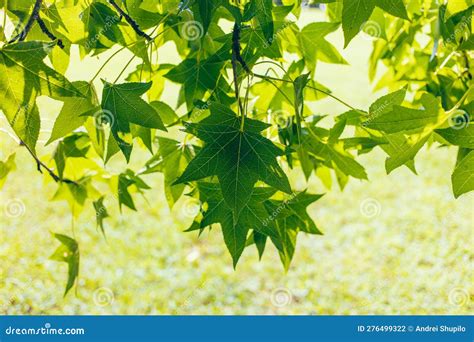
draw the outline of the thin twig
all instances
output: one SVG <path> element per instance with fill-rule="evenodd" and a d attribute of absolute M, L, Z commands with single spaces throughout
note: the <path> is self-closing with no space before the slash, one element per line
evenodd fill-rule
<path fill-rule="evenodd" d="M 37 170 L 41 173 L 43 173 L 42 170 L 43 169 L 51 176 L 56 183 L 62 182 L 63 183 L 77 185 L 79 184 L 77 182 L 66 178 L 62 178 L 59 176 L 51 169 L 38 158 L 33 150 L 20 138 L 20 146 L 24 146 L 30 154 L 35 160 L 37 164 Z"/>
<path fill-rule="evenodd" d="M 233 74 L 234 86 L 235 96 L 238 103 L 238 107 L 240 111 L 240 114 L 243 118 L 244 112 L 242 104 L 239 93 L 238 71 L 237 64 L 239 60 L 240 52 L 240 28 L 236 22 L 233 29 L 232 42 L 232 59 L 231 59 Z"/>
<path fill-rule="evenodd" d="M 42 0 L 36 0 L 31 14 L 24 28 L 17 36 L 12 39 L 9 43 L 12 43 L 18 40 L 19 41 L 24 41 L 26 38 L 34 23 L 37 19 L 39 15 L 39 12 L 41 8 L 42 4 Z"/>
<path fill-rule="evenodd" d="M 140 28 L 137 22 L 133 19 L 124 11 L 121 8 L 115 1 L 116 0 L 109 0 L 109 2 L 122 17 L 123 17 L 139 36 L 143 37 L 147 40 L 150 41 L 152 40 L 151 36 L 150 36 L 140 29 Z"/>
<path fill-rule="evenodd" d="M 344 105 L 349 108 L 355 111 L 362 112 L 341 99 L 324 90 L 308 85 L 306 85 L 306 87 L 322 93 L 330 97 Z M 268 81 L 271 80 L 275 81 L 279 81 L 288 83 L 292 83 L 292 81 L 273 77 L 265 75 L 257 74 L 253 73 L 254 76 Z"/>
<path fill-rule="evenodd" d="M 10 44 L 16 41 L 24 41 L 32 28 L 35 21 L 39 24 L 41 31 L 47 35 L 52 41 L 56 41 L 57 45 L 63 49 L 64 49 L 64 45 L 61 39 L 58 39 L 47 27 L 40 15 L 40 12 L 42 4 L 42 0 L 36 0 L 36 1 L 31 14 L 23 30 L 19 34 L 9 41 Z"/>
<path fill-rule="evenodd" d="M 461 107 L 470 94 L 470 92 L 474 90 L 474 85 L 472 85 L 463 95 L 459 101 L 448 111 L 445 113 L 449 116 L 451 115 Z"/>
<path fill-rule="evenodd" d="M 47 27 L 45 23 L 42 18 L 38 15 L 37 19 L 36 19 L 43 33 L 45 33 L 52 41 L 56 41 L 57 45 L 62 49 L 66 48 L 65 47 L 62 40 L 56 37 Z"/>

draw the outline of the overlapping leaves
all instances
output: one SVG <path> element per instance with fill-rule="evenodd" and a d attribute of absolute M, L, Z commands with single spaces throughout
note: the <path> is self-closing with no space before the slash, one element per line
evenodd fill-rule
<path fill-rule="evenodd" d="M 458 156 L 452 176 L 453 193 L 458 197 L 474 189 L 473 167 L 474 149 L 473 41 L 472 0 L 450 0 L 441 5 L 433 1 L 375 0 L 338 0 L 316 1 L 327 5 L 330 22 L 312 22 L 301 28 L 294 21 L 301 11 L 300 1 L 284 1 L 282 6 L 271 0 L 230 1 L 224 0 L 169 1 L 129 0 L 116 2 L 123 15 L 110 2 L 76 0 L 43 4 L 40 13 L 50 34 L 35 23 L 23 42 L 7 43 L 23 29 L 21 24 L 13 32 L 0 36 L 5 43 L 0 49 L 0 107 L 16 134 L 32 153 L 40 169 L 51 167 L 46 173 L 57 175 L 58 190 L 52 199 L 68 201 L 75 218 L 88 201 L 94 206 L 98 229 L 105 235 L 104 220 L 114 213 L 105 207 L 107 194 L 97 190 L 105 183 L 111 188 L 119 208 L 139 209 L 134 197 L 150 189 L 145 177 L 157 172 L 163 172 L 166 198 L 171 207 L 185 194 L 199 198 L 202 208 L 189 230 L 200 230 L 219 225 L 235 266 L 246 247 L 255 244 L 261 257 L 269 240 L 278 251 L 284 267 L 288 268 L 294 254 L 298 232 L 321 234 L 306 209 L 321 196 L 291 190 L 286 170 L 300 167 L 308 182 L 315 175 L 330 189 L 334 172 L 342 189 L 350 178 L 367 179 L 367 173 L 354 155 L 368 152 L 378 146 L 387 153 L 386 170 L 390 172 L 404 165 L 415 172 L 415 157 L 425 145 L 435 143 L 458 148 Z M 336 117 L 331 126 L 324 115 L 314 115 L 307 103 L 329 96 L 351 108 L 316 80 L 319 62 L 341 64 L 347 63 L 328 37 L 342 27 L 346 47 L 360 31 L 375 30 L 369 77 L 374 80 L 383 72 L 374 89 L 400 89 L 377 100 L 366 112 L 354 108 Z M 123 69 L 140 59 L 124 83 L 94 82 L 102 67 L 92 80 L 70 82 L 62 75 L 69 71 L 69 58 L 77 46 L 81 58 L 99 55 L 119 46 L 135 55 Z M 35 152 L 41 125 L 37 98 L 43 95 L 63 102 L 47 144 L 55 144 L 50 160 L 41 163 Z M 69 273 L 66 292 L 72 288 L 79 274 L 79 246 L 75 240 L 65 235 L 56 234 L 61 244 L 52 259 L 68 263 Z M 113 173 L 102 165 L 121 151 L 129 163 L 134 141 L 154 155 L 139 172 L 133 165 Z M 33 3 L 21 0 L 1 3 L 10 21 L 25 24 L 31 12 Z M 0 163 L 0 186 L 15 168 L 14 155 L 9 153 Z M 179 57 L 173 64 L 162 64 L 160 48 L 169 43 L 175 46 Z M 167 94 L 169 82 L 181 85 L 181 90 L 167 104 L 161 100 L 162 94 Z M 195 39 L 182 30 L 190 24 L 195 25 L 199 36 Z M 284 124 L 275 121 L 278 112 L 284 112 Z M 430 34 L 432 39 L 421 42 L 419 33 Z M 184 126 L 185 142 L 177 128 Z M 265 75 L 256 73 L 263 67 L 268 67 Z M 49 38 L 54 42 L 45 43 L 38 40 Z M 63 41 L 64 50 L 54 45 Z M 376 68 L 379 63 L 385 66 L 383 71 Z M 249 90 L 243 95 L 247 81 Z"/>

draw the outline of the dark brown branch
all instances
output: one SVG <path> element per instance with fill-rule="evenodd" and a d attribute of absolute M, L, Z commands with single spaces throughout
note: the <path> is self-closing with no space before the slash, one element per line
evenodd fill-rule
<path fill-rule="evenodd" d="M 43 33 L 45 33 L 52 41 L 56 41 L 57 45 L 61 48 L 64 49 L 64 45 L 61 39 L 59 39 L 49 30 L 44 22 L 40 16 L 38 15 L 37 19 L 36 19 Z"/>
<path fill-rule="evenodd" d="M 66 178 L 62 178 L 59 176 L 51 169 L 38 158 L 33 150 L 20 138 L 20 146 L 24 146 L 36 162 L 37 166 L 37 170 L 41 173 L 43 173 L 42 170 L 43 169 L 51 176 L 56 183 L 62 182 L 62 183 L 78 185 L 78 183 L 77 182 Z"/>
<path fill-rule="evenodd" d="M 153 39 L 147 34 L 141 30 L 137 22 L 133 19 L 126 13 L 122 10 L 120 6 L 114 1 L 116 0 L 109 0 L 109 2 L 115 9 L 120 15 L 121 17 L 125 18 L 127 22 L 134 30 L 138 35 L 145 38 L 146 40 L 150 41 Z"/>
<path fill-rule="evenodd" d="M 232 43 L 232 49 L 233 57 L 240 63 L 242 67 L 247 73 L 252 74 L 251 70 L 243 59 L 241 55 L 240 48 L 241 50 L 240 43 L 240 33 L 241 29 L 237 22 L 234 26 L 233 32 Z"/>
<path fill-rule="evenodd" d="M 57 45 L 63 49 L 64 49 L 64 45 L 61 39 L 59 39 L 49 30 L 44 22 L 40 16 L 40 12 L 43 0 L 36 0 L 31 14 L 25 26 L 21 32 L 11 40 L 8 43 L 12 43 L 16 41 L 24 41 L 36 21 L 39 25 L 43 33 L 45 33 L 52 41 L 56 41 Z"/>
<path fill-rule="evenodd" d="M 463 56 L 465 65 L 465 72 L 467 75 L 469 80 L 472 80 L 473 78 L 473 77 L 470 71 L 470 64 L 469 60 L 470 60 L 469 56 L 468 56 L 466 51 L 464 51 L 462 52 Z"/>
<path fill-rule="evenodd" d="M 238 62 L 247 73 L 252 74 L 252 73 L 243 59 L 240 52 L 240 27 L 238 23 L 235 23 L 234 25 L 232 37 L 232 60 L 231 58 L 233 73 L 233 79 L 234 86 L 235 96 L 237 100 L 239 108 L 241 115 L 245 115 L 239 93 L 239 84 L 238 66 L 237 64 Z"/>
<path fill-rule="evenodd" d="M 41 8 L 42 4 L 42 0 L 36 0 L 31 14 L 24 28 L 17 36 L 12 39 L 9 43 L 12 43 L 18 40 L 19 41 L 23 41 L 25 40 L 33 25 L 39 16 L 39 12 Z"/>

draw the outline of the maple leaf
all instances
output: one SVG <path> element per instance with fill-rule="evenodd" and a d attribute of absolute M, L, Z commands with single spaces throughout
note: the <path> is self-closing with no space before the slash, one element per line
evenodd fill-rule
<path fill-rule="evenodd" d="M 252 195 L 255 183 L 262 181 L 270 186 L 287 193 L 292 191 L 286 175 L 277 162 L 277 157 L 283 155 L 282 150 L 259 133 L 269 126 L 262 122 L 250 119 L 245 119 L 243 129 L 240 129 L 241 123 L 240 119 L 230 109 L 213 102 L 210 106 L 211 115 L 198 123 L 186 123 L 186 132 L 193 134 L 203 141 L 204 145 L 201 151 L 190 163 L 182 175 L 176 180 L 175 184 L 186 183 L 214 176 L 218 178 L 225 200 L 234 213 L 234 219 L 237 219 L 242 209 L 248 202 Z"/>

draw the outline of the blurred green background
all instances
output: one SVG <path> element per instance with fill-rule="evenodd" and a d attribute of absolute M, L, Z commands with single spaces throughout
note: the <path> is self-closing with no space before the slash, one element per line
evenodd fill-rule
<path fill-rule="evenodd" d="M 47 259 L 57 246 L 50 232 L 71 233 L 71 213 L 64 202 L 49 202 L 55 191 L 56 185 L 37 172 L 34 160 L 1 131 L 1 158 L 16 150 L 18 169 L 10 176 L 1 193 L 0 258 L 0 314 L 465 314 L 473 312 L 474 275 L 473 262 L 474 197 L 470 193 L 455 201 L 450 186 L 450 176 L 455 162 L 456 150 L 433 147 L 421 151 L 417 158 L 418 177 L 404 167 L 387 176 L 384 169 L 384 154 L 380 149 L 359 159 L 367 168 L 370 182 L 351 180 L 343 193 L 335 186 L 325 197 L 310 208 L 311 214 L 325 236 L 299 236 L 294 260 L 288 273 L 284 272 L 275 249 L 269 248 L 260 263 L 255 248 L 247 248 L 235 272 L 218 228 L 199 237 L 194 233 L 183 233 L 191 221 L 192 202 L 182 199 L 171 212 L 163 196 L 161 175 L 146 176 L 146 180 L 154 189 L 135 199 L 139 212 L 126 210 L 119 216 L 116 202 L 109 201 L 109 212 L 117 215 L 106 220 L 107 241 L 96 231 L 94 211 L 89 207 L 75 224 L 76 235 L 81 251 L 81 269 L 77 291 L 63 298 L 68 266 Z M 367 77 L 368 59 L 371 48 L 371 39 L 360 37 L 342 51 L 342 31 L 329 36 L 351 65 L 347 66 L 319 64 L 316 79 L 356 107 L 367 108 L 380 94 L 373 94 Z M 90 78 L 101 64 L 102 57 L 72 63 L 66 75 L 72 80 Z M 42 110 L 48 112 L 40 139 L 47 140 L 60 104 L 41 100 Z M 312 109 L 319 114 L 338 114 L 346 109 L 327 98 L 315 104 Z M 103 76 L 112 78 L 127 61 L 127 55 L 107 67 Z M 173 47 L 167 44 L 161 49 L 160 61 L 173 61 Z M 319 12 L 307 11 L 302 15 L 301 26 L 322 16 Z M 22 216 L 7 215 L 8 206 L 20 203 Z M 321 183 L 314 178 L 309 187 L 312 192 L 326 192 Z M 0 121 L 2 129 L 9 130 L 3 115 Z M 173 96 L 175 89 L 169 87 L 164 96 Z M 305 184 L 294 178 L 300 189 Z M 142 159 L 149 157 L 143 152 Z"/>

